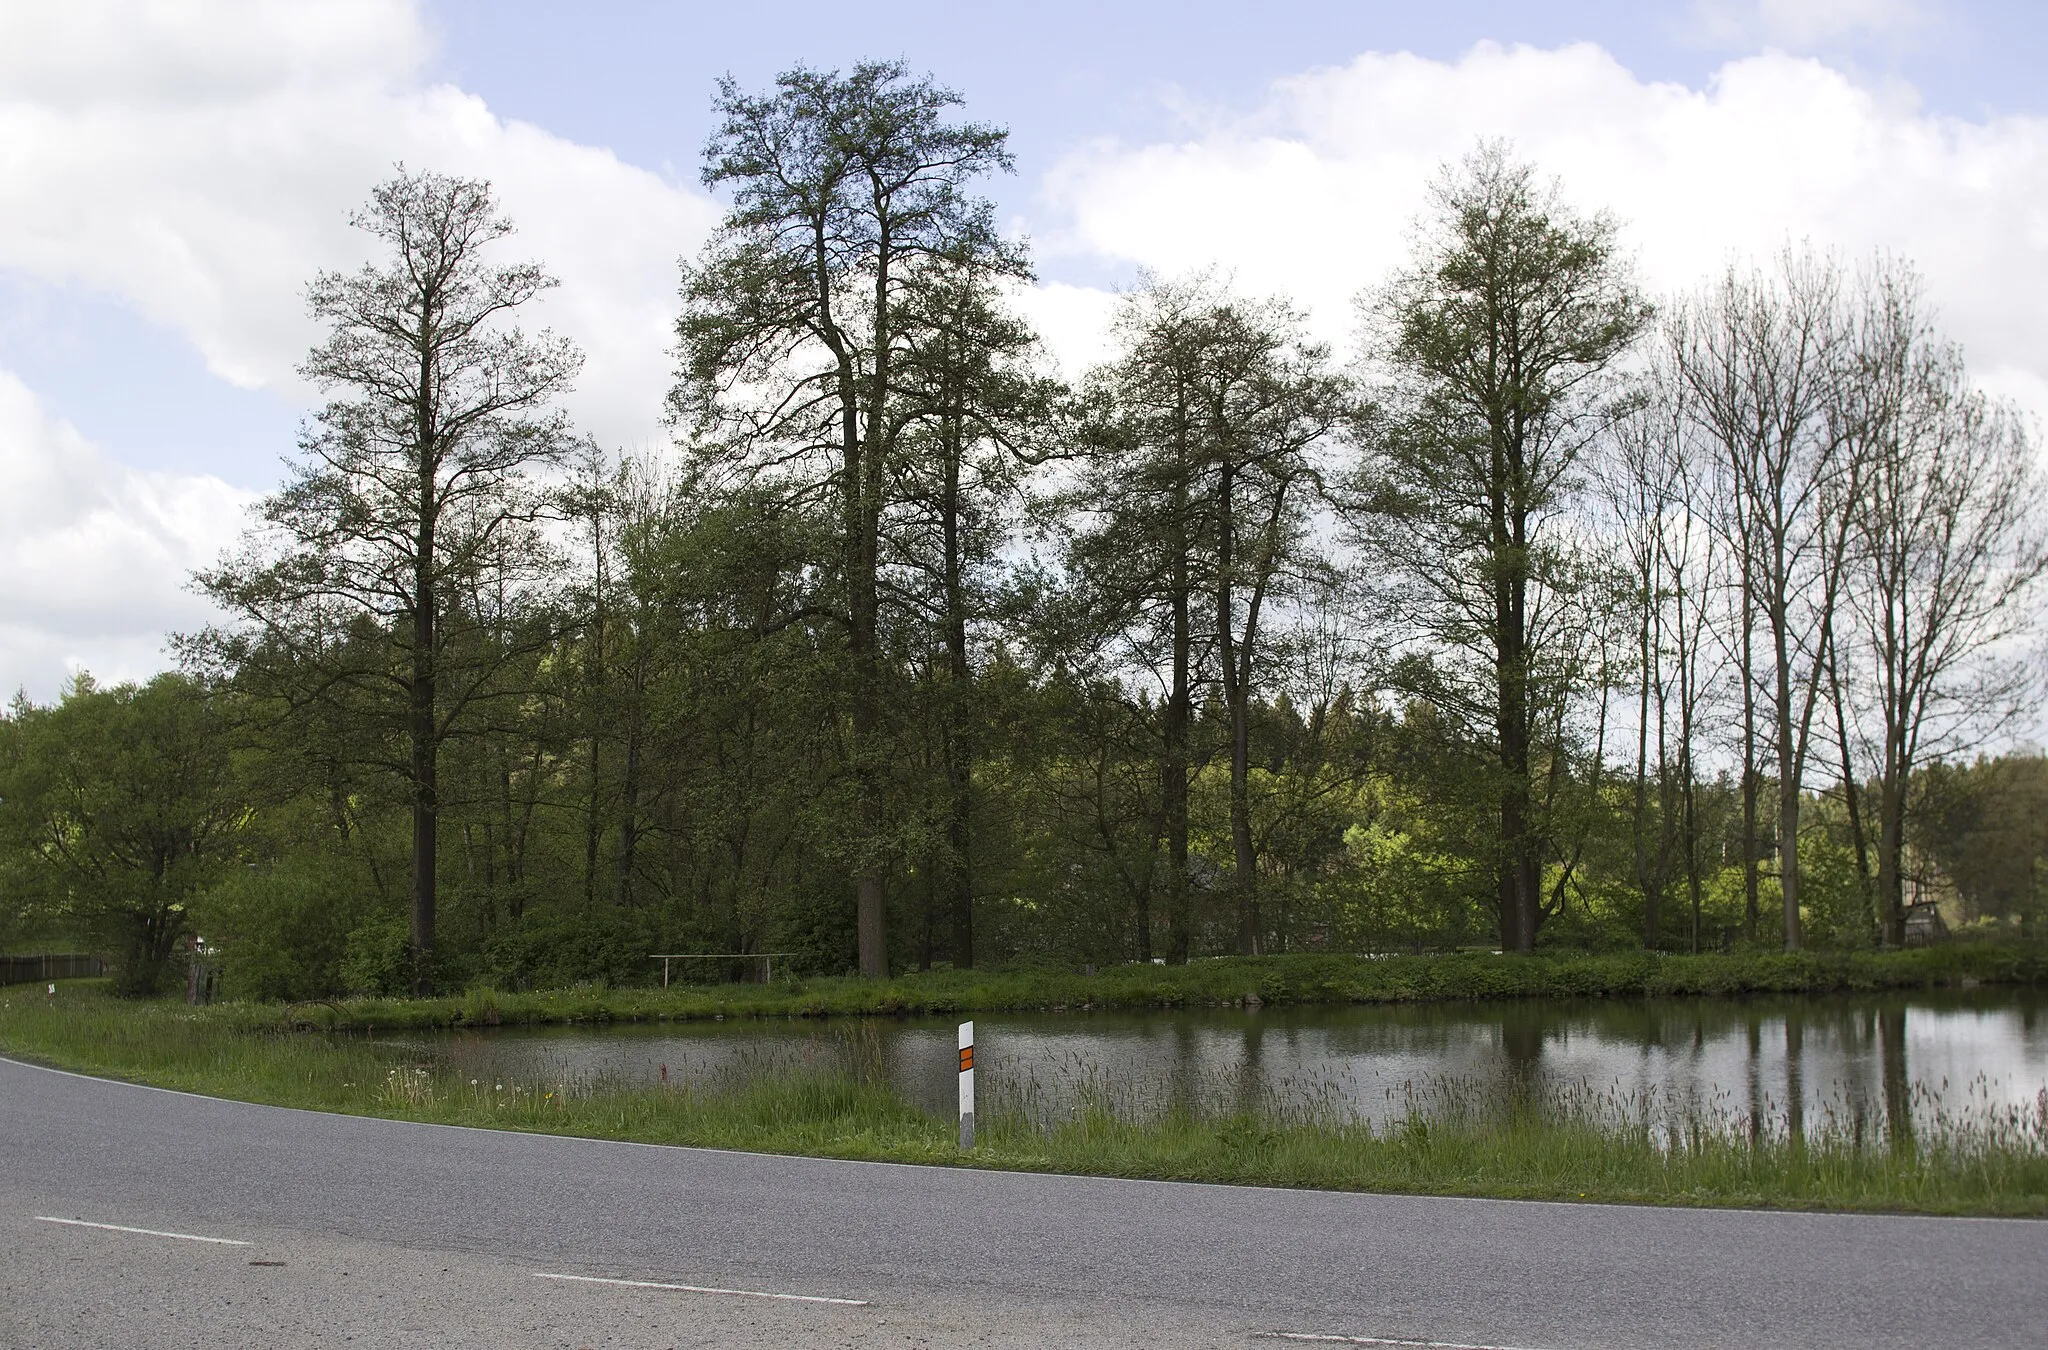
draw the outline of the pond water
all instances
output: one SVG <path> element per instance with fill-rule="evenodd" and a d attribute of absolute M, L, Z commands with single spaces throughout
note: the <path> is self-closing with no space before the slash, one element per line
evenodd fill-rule
<path fill-rule="evenodd" d="M 2035 990 L 1983 989 L 1898 996 L 1744 1000 L 1560 1001 L 977 1016 L 978 1092 L 984 1111 L 1021 1111 L 1046 1124 L 1095 1105 L 1138 1118 L 1178 1109 L 1210 1115 L 1246 1110 L 1289 1117 L 1390 1122 L 1512 1103 L 1542 1111 L 1679 1129 L 1687 1120 L 1759 1134 L 1840 1133 L 1875 1139 L 2001 1120 L 2039 1131 L 2048 1112 L 2048 997 Z M 856 1072 L 888 1082 L 904 1099 L 938 1116 L 954 1110 L 956 1019 L 866 1018 L 830 1020 L 772 1019 L 453 1033 L 411 1045 L 451 1072 L 576 1090 L 609 1085 L 732 1085 L 758 1075 L 813 1069 Z"/>

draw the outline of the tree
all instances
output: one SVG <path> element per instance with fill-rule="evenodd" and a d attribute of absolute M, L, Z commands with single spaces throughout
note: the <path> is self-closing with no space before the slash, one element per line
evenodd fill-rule
<path fill-rule="evenodd" d="M 1876 890 L 1884 941 L 1902 943 L 1906 820 L 1916 771 L 1930 758 L 1964 752 L 2032 707 L 2037 673 L 2014 647 L 2034 628 L 2037 615 L 2027 602 L 2048 563 L 2040 504 L 2044 487 L 2035 445 L 2018 413 L 1971 388 L 1959 349 L 1932 334 L 1914 276 L 1888 267 L 1870 279 L 1850 383 L 1850 429 L 1863 470 L 1853 503 L 1845 629 L 1868 679 L 1878 805 Z"/>
<path fill-rule="evenodd" d="M 1776 829 L 1785 948 L 1800 947 L 1799 822 L 1814 717 L 1827 664 L 1860 469 L 1843 394 L 1853 333 L 1844 320 L 1839 270 L 1822 258 L 1788 252 L 1772 277 L 1731 269 L 1711 290 L 1682 307 L 1673 322 L 1676 363 L 1694 419 L 1719 454 L 1716 524 L 1733 555 L 1739 581 L 1738 662 L 1743 680 L 1746 866 L 1751 923 L 1756 912 L 1757 695 L 1769 713 L 1776 772 Z M 1761 623 L 1767 649 L 1759 655 L 1753 638 Z"/>
<path fill-rule="evenodd" d="M 1710 459 L 1696 453 L 1684 386 L 1673 375 L 1668 342 L 1661 341 L 1601 462 L 1602 490 L 1618 536 L 1616 554 L 1626 565 L 1625 598 L 1635 620 L 1636 746 L 1631 824 L 1634 882 L 1643 899 L 1643 944 L 1653 950 L 1663 942 L 1664 903 L 1676 873 L 1682 873 L 1690 905 L 1689 944 L 1698 951 L 1704 885 L 1698 763 L 1702 726 L 1717 671 L 1710 628 L 1723 551 L 1709 521 Z"/>
<path fill-rule="evenodd" d="M 1545 912 L 1541 891 L 1545 844 L 1533 789 L 1541 729 L 1555 723 L 1577 677 L 1572 606 L 1580 582 L 1567 535 L 1581 457 L 1607 428 L 1617 361 L 1644 328 L 1650 313 L 1617 249 L 1611 220 L 1574 214 L 1499 143 L 1489 143 L 1439 180 L 1412 265 L 1365 305 L 1381 388 L 1351 513 L 1377 564 L 1390 574 L 1405 612 L 1396 618 L 1431 656 L 1419 688 L 1482 743 L 1497 783 L 1497 899 L 1502 945 L 1529 951 Z"/>
<path fill-rule="evenodd" d="M 1020 498 L 1024 471 L 1053 454 L 1049 441 L 1065 391 L 1056 380 L 1035 373 L 1036 335 L 1003 305 L 998 284 L 1007 273 L 970 252 L 926 260 L 894 326 L 905 338 L 897 369 L 904 416 L 900 519 L 888 529 L 890 548 L 910 578 L 903 599 L 939 637 L 934 686 L 943 793 L 944 845 L 934 850 L 933 869 L 949 923 L 953 965 L 967 969 L 974 963 L 973 778 L 979 751 L 975 712 L 977 696 L 970 632 L 990 608 L 989 580 L 1005 537 L 1006 511 Z"/>
<path fill-rule="evenodd" d="M 1122 629 L 1140 666 L 1162 667 L 1162 775 L 1168 845 L 1169 920 L 1174 957 L 1185 960 L 1189 745 L 1195 688 L 1213 678 L 1226 722 L 1229 820 L 1238 948 L 1249 955 L 1263 947 L 1250 783 L 1253 710 L 1271 677 L 1269 653 L 1275 609 L 1320 565 L 1308 531 L 1308 511 L 1322 475 L 1314 453 L 1350 415 L 1350 385 L 1329 368 L 1328 349 L 1305 339 L 1299 315 L 1280 302 L 1254 303 L 1231 296 L 1208 278 L 1183 283 L 1153 282 L 1130 296 L 1117 321 L 1124 351 L 1090 377 L 1091 451 L 1079 487 L 1065 500 L 1086 522 L 1070 539 L 1069 561 L 1099 615 L 1097 630 Z"/>
<path fill-rule="evenodd" d="M 159 989 L 178 942 L 187 933 L 187 908 L 233 864 L 247 808 L 234 774 L 232 729 L 219 704 L 221 695 L 184 676 L 164 673 L 141 687 L 127 683 L 103 690 L 81 672 L 53 707 L 37 707 L 18 697 L 0 733 L 0 835 L 6 892 L 43 910 L 47 927 L 68 928 L 117 954 L 117 987 L 130 994 L 153 994 Z"/>
<path fill-rule="evenodd" d="M 494 694 L 493 678 L 524 645 L 483 635 L 459 600 L 460 581 L 480 567 L 498 565 L 500 583 L 515 593 L 543 581 L 545 552 L 527 530 L 543 509 L 526 476 L 530 468 L 557 462 L 567 446 L 565 419 L 548 405 L 574 378 L 582 358 L 567 340 L 510 327 L 510 314 L 556 284 L 537 264 L 491 265 L 485 252 L 513 231 L 486 183 L 401 168 L 351 220 L 389 249 L 388 260 L 351 274 L 320 273 L 309 287 L 309 309 L 330 331 L 301 368 L 302 376 L 333 395 L 302 436 L 293 479 L 259 508 L 263 523 L 240 555 L 199 576 L 199 585 L 244 626 L 208 642 L 294 709 L 316 702 L 342 702 L 366 722 L 363 739 L 380 747 L 394 731 L 402 752 L 369 752 L 406 781 L 412 818 L 411 985 L 417 995 L 433 987 L 441 748 L 467 713 Z"/>
<path fill-rule="evenodd" d="M 2042 921 L 2048 918 L 2048 758 L 2026 753 L 1979 760 L 1968 766 L 1931 762 L 1917 778 L 1910 824 L 1913 844 L 1956 886 L 1967 916 L 2017 922 L 2023 932 L 2039 933 Z"/>
<path fill-rule="evenodd" d="M 887 690 L 882 649 L 885 523 L 900 500 L 897 469 L 907 417 L 899 363 L 912 336 L 897 325 L 917 311 L 910 297 L 946 263 L 992 278 L 1026 276 L 1024 256 L 994 230 L 992 206 L 968 190 L 975 177 L 1010 168 L 1004 130 L 943 120 L 962 99 L 897 62 L 862 62 L 846 75 L 798 68 L 781 75 L 769 96 L 749 95 L 728 77 L 719 86 L 720 127 L 706 146 L 704 183 L 733 189 L 733 209 L 698 263 L 685 269 L 678 335 L 679 376 L 669 402 L 674 423 L 697 437 L 702 455 L 750 480 L 778 482 L 791 498 L 837 520 L 836 557 L 815 601 L 829 609 L 845 636 L 849 765 L 855 794 L 853 862 L 860 971 L 877 978 L 888 973 L 884 884 L 889 861 L 883 727 Z"/>

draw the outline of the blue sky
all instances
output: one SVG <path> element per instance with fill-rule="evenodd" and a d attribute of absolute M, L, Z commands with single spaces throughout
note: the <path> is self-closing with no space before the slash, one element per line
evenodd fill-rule
<path fill-rule="evenodd" d="M 0 684 L 47 696 L 66 667 L 139 674 L 160 659 L 160 633 L 204 619 L 179 580 L 231 539 L 248 495 L 273 486 L 312 394 L 291 373 L 311 337 L 301 299 L 309 272 L 358 257 L 342 218 L 395 159 L 494 178 L 533 250 L 566 281 L 545 318 L 584 342 L 592 357 L 573 412 L 610 444 L 654 443 L 676 258 L 692 251 L 717 213 L 695 178 L 719 74 L 759 87 L 796 60 L 824 66 L 898 54 L 967 94 L 971 115 L 1010 127 L 1020 172 L 994 189 L 1007 214 L 1036 240 L 1043 281 L 1028 306 L 1058 350 L 1085 361 L 1110 293 L 1138 270 L 1222 266 L 1252 289 L 1288 291 L 1341 342 L 1351 295 L 1392 263 L 1430 167 L 1480 135 L 1509 134 L 1594 205 L 1616 207 L 1655 287 L 1682 287 L 1726 260 L 1802 237 L 1850 252 L 1889 248 L 1915 258 L 1993 387 L 2048 412 L 2048 338 L 2031 297 L 2048 279 L 2048 6 L 1937 0 L 1687 0 L 1675 4 L 1085 3 L 907 7 L 448 0 L 202 0 L 175 8 L 122 0 L 73 0 L 69 5 L 0 7 L 0 138 L 15 167 L 0 179 L 0 484 Z"/>
<path fill-rule="evenodd" d="M 845 64 L 869 55 L 902 56 L 969 94 L 976 114 L 1010 126 L 1026 171 L 1079 140 L 1105 134 L 1142 136 L 1173 130 L 1160 96 L 1176 89 L 1204 103 L 1252 103 L 1273 79 L 1374 51 L 1404 51 L 1448 61 L 1481 40 L 1549 46 L 1598 42 L 1642 78 L 1701 85 L 1724 59 L 1773 42 L 1820 54 L 1849 69 L 1910 82 L 1931 107 L 1967 116 L 2048 108 L 2040 62 L 2048 53 L 2048 7 L 2021 3 L 1899 5 L 1837 0 L 1750 6 L 1752 12 L 1814 13 L 1812 37 L 1787 21 L 1714 22 L 1716 8 L 1687 3 L 1513 3 L 1502 0 L 1378 3 L 1188 0 L 1182 3 L 1049 0 L 1027 5 L 912 5 L 890 12 L 842 4 L 663 4 L 592 0 L 573 6 L 499 0 L 437 0 L 429 10 L 441 45 L 435 71 L 486 96 L 494 108 L 580 140 L 608 145 L 633 162 L 690 172 L 707 126 L 708 90 L 721 73 L 758 85 L 797 59 L 823 65 Z M 1924 15 L 1885 23 L 1882 15 Z"/>

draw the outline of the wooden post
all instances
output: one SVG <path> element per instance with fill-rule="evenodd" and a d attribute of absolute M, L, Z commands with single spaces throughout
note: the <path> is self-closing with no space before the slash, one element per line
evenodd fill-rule
<path fill-rule="evenodd" d="M 959 1145 L 964 1150 L 974 1147 L 975 1131 L 974 1060 L 974 1024 L 970 1020 L 959 1026 Z"/>

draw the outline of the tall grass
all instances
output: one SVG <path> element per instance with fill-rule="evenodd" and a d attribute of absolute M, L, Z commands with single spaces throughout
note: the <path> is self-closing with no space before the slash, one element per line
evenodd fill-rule
<path fill-rule="evenodd" d="M 818 1156 L 1161 1179 L 1496 1197 L 2048 1216 L 2048 1092 L 2032 1105 L 1998 1105 L 1963 1094 L 1952 1104 L 1923 1093 L 1909 1135 L 1880 1135 L 1825 1113 L 1795 1134 L 1783 1122 L 1579 1085 L 1532 1097 L 1449 1078 L 1405 1086 L 1406 1098 L 1376 1123 L 1346 1114 L 1312 1084 L 1287 1085 L 1248 1108 L 1206 1112 L 1191 1100 L 1156 1108 L 1124 1097 L 1107 1079 L 1060 1096 L 1069 1105 L 1051 1111 L 1026 1077 L 986 1100 L 977 1149 L 965 1155 L 955 1147 L 953 1122 L 916 1111 L 889 1090 L 872 1025 L 850 1021 L 829 1054 L 762 1073 L 742 1060 L 706 1082 L 630 1086 L 600 1078 L 514 1081 L 461 1074 L 402 1042 L 246 1025 L 173 1004 L 119 1002 L 82 983 L 61 986 L 57 1000 L 24 991 L 0 992 L 0 1050 L 60 1067 L 235 1099 L 427 1122 Z"/>

